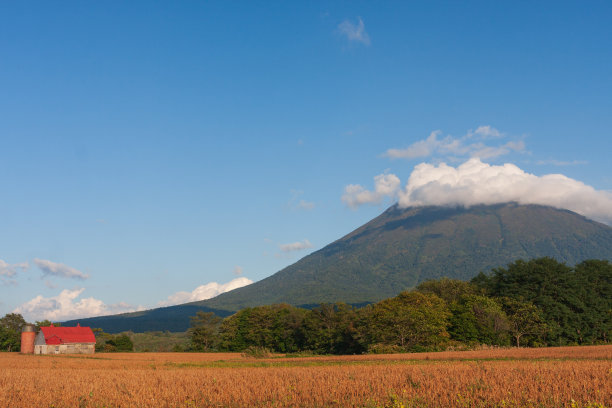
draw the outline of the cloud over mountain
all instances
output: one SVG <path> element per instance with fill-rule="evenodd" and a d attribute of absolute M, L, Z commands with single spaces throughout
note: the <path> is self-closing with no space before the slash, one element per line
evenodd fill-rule
<path fill-rule="evenodd" d="M 352 184 L 345 187 L 345 192 L 342 196 L 342 201 L 351 208 L 355 208 L 364 204 L 379 204 L 387 197 L 395 195 L 401 184 L 400 178 L 393 174 L 382 174 L 374 177 L 374 191 L 369 191 L 360 185 L 356 185 Z"/>
<path fill-rule="evenodd" d="M 348 185 L 341 199 L 350 206 L 355 207 L 362 204 L 380 202 L 385 197 L 397 200 L 400 207 L 436 205 L 443 206 L 470 206 L 480 204 L 492 204 L 508 202 L 516 202 L 520 204 L 540 204 L 573 211 L 598 221 L 612 225 L 612 194 L 605 191 L 599 191 L 583 183 L 560 174 L 551 174 L 540 176 L 528 173 L 513 164 L 495 165 L 484 163 L 479 158 L 472 158 L 455 168 L 444 163 L 437 165 L 426 163 L 417 164 L 411 174 L 404 189 L 387 190 L 383 196 L 377 193 L 379 190 L 376 184 L 374 191 L 369 191 L 358 185 Z M 360 199 L 369 195 L 381 199 L 369 201 Z M 387 173 L 385 177 L 393 176 Z"/>

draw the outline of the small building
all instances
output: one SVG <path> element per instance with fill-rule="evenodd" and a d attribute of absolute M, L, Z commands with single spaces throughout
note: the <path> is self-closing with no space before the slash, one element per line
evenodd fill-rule
<path fill-rule="evenodd" d="M 78 325 L 75 327 L 56 327 L 52 325 L 47 327 L 41 327 L 35 339 L 34 346 L 34 354 L 93 354 L 95 350 L 96 339 L 90 327 L 82 327 Z"/>

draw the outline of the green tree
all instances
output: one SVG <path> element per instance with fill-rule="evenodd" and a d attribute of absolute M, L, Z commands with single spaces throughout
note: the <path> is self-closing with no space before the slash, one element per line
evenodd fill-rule
<path fill-rule="evenodd" d="M 293 352 L 301 350 L 303 346 L 302 325 L 306 310 L 285 304 L 277 304 L 243 309 L 235 314 L 225 319 L 221 325 L 220 330 L 221 341 L 220 349 L 231 351 L 242 351 L 251 346 L 262 347 L 279 352 Z"/>
<path fill-rule="evenodd" d="M 514 339 L 517 347 L 520 347 L 520 340 L 526 336 L 542 336 L 548 331 L 548 327 L 544 321 L 538 308 L 534 305 L 530 303 L 518 301 L 510 298 L 502 298 L 503 306 L 508 318 L 510 332 Z"/>
<path fill-rule="evenodd" d="M 446 330 L 449 324 L 448 320 L 450 313 L 446 303 L 436 295 L 417 292 L 406 292 L 401 293 L 396 297 L 379 302 L 369 309 L 366 319 L 369 327 L 369 335 L 372 343 L 379 343 L 398 346 L 405 350 L 431 349 L 439 346 L 447 340 L 449 336 Z"/>
<path fill-rule="evenodd" d="M 112 338 L 112 335 L 104 332 L 102 328 L 92 328 L 92 332 L 93 332 L 96 339 L 95 351 L 100 352 L 105 351 L 104 348 L 106 344 L 106 341 Z"/>
<path fill-rule="evenodd" d="M 21 314 L 13 313 L 8 313 L 4 317 L 0 319 L 0 326 L 10 329 L 17 332 L 21 332 L 22 327 L 27 323 Z"/>
<path fill-rule="evenodd" d="M 18 333 L 11 329 L 5 328 L 7 327 L 0 326 L 0 350 L 9 352 L 18 350 L 20 347 L 20 337 Z"/>
<path fill-rule="evenodd" d="M 14 313 L 9 313 L 0 319 L 0 350 L 9 351 L 15 351 L 19 350 L 21 343 L 21 331 L 26 322 L 22 315 Z"/>
<path fill-rule="evenodd" d="M 44 320 L 35 322 L 35 327 L 36 325 L 37 329 L 40 329 L 40 327 L 47 327 L 52 325 L 56 327 L 61 327 L 61 323 L 57 322 L 51 322 L 50 320 L 46 319 Z"/>
<path fill-rule="evenodd" d="M 190 337 L 191 349 L 195 351 L 209 351 L 215 348 L 219 341 L 219 328 L 223 320 L 212 312 L 207 312 L 199 311 L 196 315 L 190 318 L 191 326 L 188 332 Z"/>
<path fill-rule="evenodd" d="M 577 298 L 584 308 L 580 311 L 581 321 L 581 325 L 578 329 L 578 339 L 580 343 L 608 343 L 612 335 L 612 263 L 606 260 L 587 260 L 575 266 L 575 277 L 577 292 Z"/>
<path fill-rule="evenodd" d="M 581 343 L 586 341 L 585 333 L 597 330 L 592 326 L 597 319 L 593 317 L 593 310 L 589 298 L 593 296 L 601 296 L 606 299 L 609 306 L 611 297 L 610 285 L 604 286 L 607 293 L 599 294 L 598 289 L 591 286 L 585 280 L 601 281 L 610 280 L 610 269 L 606 267 L 596 268 L 578 268 L 596 275 L 584 278 L 572 268 L 551 258 L 541 258 L 528 261 L 520 260 L 510 264 L 505 268 L 496 268 L 490 276 L 480 275 L 473 280 L 474 283 L 485 289 L 488 295 L 494 297 L 509 297 L 519 301 L 531 303 L 538 308 L 549 327 L 547 336 L 549 344 L 560 345 L 571 343 Z M 606 303 L 599 306 L 605 309 Z"/>
<path fill-rule="evenodd" d="M 482 289 L 471 283 L 455 279 L 443 278 L 442 279 L 432 280 L 428 280 L 421 283 L 416 287 L 416 290 L 422 293 L 431 293 L 436 295 L 447 302 L 450 305 L 454 303 L 458 303 L 461 299 L 467 295 L 477 295 L 482 294 Z"/>
<path fill-rule="evenodd" d="M 126 334 L 121 334 L 112 337 L 112 338 L 106 341 L 106 346 L 109 346 L 114 349 L 108 350 L 110 351 L 125 352 L 129 352 L 133 351 L 134 346 L 132 341 L 130 337 Z"/>
<path fill-rule="evenodd" d="M 304 338 L 304 347 L 317 353 L 322 354 L 354 354 L 363 352 L 364 348 L 359 341 L 359 333 L 356 326 L 357 322 L 357 314 L 354 308 L 343 303 L 336 304 L 322 304 L 318 307 L 311 310 L 306 313 L 302 326 Z"/>
<path fill-rule="evenodd" d="M 504 345 L 508 344 L 508 320 L 506 315 L 502 308 L 501 304 L 494 299 L 485 296 L 473 295 L 465 295 L 460 298 L 458 302 L 451 304 L 450 308 L 452 313 L 450 321 L 449 333 L 452 339 L 468 344 L 475 344 Z"/>
<path fill-rule="evenodd" d="M 134 350 L 134 345 L 132 340 L 129 335 L 125 333 L 117 335 L 106 333 L 101 328 L 94 328 L 93 331 L 96 338 L 95 350 L 98 352 L 130 352 Z"/>

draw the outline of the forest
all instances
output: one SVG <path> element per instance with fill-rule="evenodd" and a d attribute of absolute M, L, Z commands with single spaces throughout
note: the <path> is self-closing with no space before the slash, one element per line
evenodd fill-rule
<path fill-rule="evenodd" d="M 528 261 L 518 260 L 504 268 L 497 268 L 487 275 L 481 273 L 470 282 L 444 278 L 422 282 L 414 290 L 402 292 L 395 297 L 359 308 L 344 304 L 322 304 L 310 310 L 283 304 L 246 308 L 223 320 L 212 313 L 200 312 L 191 319 L 190 338 L 192 351 L 240 351 L 258 349 L 286 353 L 309 351 L 318 354 L 348 354 L 429 351 L 476 348 L 483 345 L 530 347 L 594 344 L 608 344 L 612 328 L 612 264 L 604 260 L 587 260 L 571 268 L 550 258 L 540 258 Z"/>

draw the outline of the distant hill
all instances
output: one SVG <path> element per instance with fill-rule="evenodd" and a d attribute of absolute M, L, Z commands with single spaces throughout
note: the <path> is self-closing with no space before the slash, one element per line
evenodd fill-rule
<path fill-rule="evenodd" d="M 160 308 L 130 313 L 71 320 L 61 323 L 66 326 L 74 326 L 78 323 L 84 326 L 88 326 L 94 328 L 101 328 L 108 333 L 117 333 L 127 331 L 139 332 L 152 331 L 160 331 L 181 332 L 189 329 L 189 316 L 195 316 L 198 311 L 209 312 L 213 312 L 221 317 L 226 317 L 234 313 L 233 312 L 224 310 L 218 310 L 199 305 L 187 304 Z"/>
<path fill-rule="evenodd" d="M 503 266 L 518 259 L 529 259 L 548 256 L 572 266 L 585 259 L 601 259 L 612 260 L 612 228 L 569 211 L 545 206 L 508 204 L 474 206 L 469 208 L 423 207 L 403 209 L 393 206 L 379 216 L 347 235 L 263 280 L 204 301 L 143 312 L 134 318 L 130 314 L 100 318 L 113 325 L 120 320 L 135 322 L 149 321 L 149 315 L 164 316 L 172 313 L 173 319 L 164 330 L 187 329 L 189 307 L 206 307 L 221 313 L 229 313 L 245 307 L 283 302 L 295 305 L 311 305 L 325 302 L 368 303 L 391 297 L 425 280 L 446 277 L 468 280 L 480 272 Z M 164 325 L 158 320 L 155 326 Z"/>

